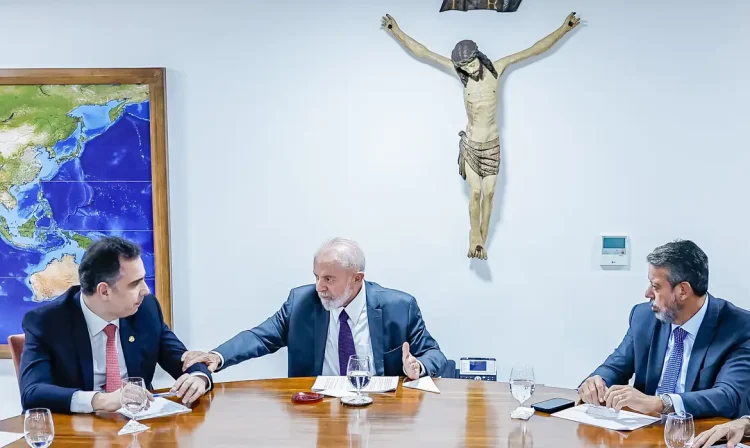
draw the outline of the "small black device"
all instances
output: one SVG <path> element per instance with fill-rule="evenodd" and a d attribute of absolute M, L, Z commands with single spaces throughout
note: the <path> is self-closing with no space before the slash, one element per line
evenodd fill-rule
<path fill-rule="evenodd" d="M 537 403 L 531 405 L 531 407 L 537 411 L 547 413 L 553 413 L 575 406 L 575 401 L 559 398 L 555 398 Z"/>

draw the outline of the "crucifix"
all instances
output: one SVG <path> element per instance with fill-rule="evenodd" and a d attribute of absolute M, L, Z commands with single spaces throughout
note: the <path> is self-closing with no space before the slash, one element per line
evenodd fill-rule
<path fill-rule="evenodd" d="M 500 162 L 500 140 L 496 117 L 498 104 L 498 86 L 500 77 L 509 66 L 546 51 L 581 22 L 574 12 L 568 15 L 560 27 L 529 48 L 502 58 L 493 62 L 479 50 L 477 44 L 470 40 L 462 40 L 455 45 L 450 58 L 434 53 L 402 31 L 393 17 L 387 14 L 382 19 L 382 27 L 392 35 L 417 58 L 435 63 L 456 73 L 463 85 L 464 102 L 468 120 L 466 128 L 459 133 L 458 172 L 470 187 L 469 211 L 470 227 L 468 257 L 487 260 L 486 244 L 495 189 Z"/>

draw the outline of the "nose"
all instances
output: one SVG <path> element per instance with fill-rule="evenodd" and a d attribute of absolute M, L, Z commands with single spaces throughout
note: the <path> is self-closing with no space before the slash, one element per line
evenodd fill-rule
<path fill-rule="evenodd" d="M 649 286 L 646 290 L 645 293 L 645 297 L 649 299 L 655 299 L 655 295 L 652 287 Z"/>
<path fill-rule="evenodd" d="M 320 280 L 316 280 L 316 291 L 319 292 L 323 292 L 325 291 L 325 287 L 322 284 Z"/>

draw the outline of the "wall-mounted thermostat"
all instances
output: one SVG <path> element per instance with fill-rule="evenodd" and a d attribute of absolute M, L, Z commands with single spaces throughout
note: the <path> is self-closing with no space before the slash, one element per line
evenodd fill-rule
<path fill-rule="evenodd" d="M 630 256 L 629 240 L 627 236 L 619 235 L 601 235 L 601 245 L 600 266 L 629 266 L 629 254 Z"/>

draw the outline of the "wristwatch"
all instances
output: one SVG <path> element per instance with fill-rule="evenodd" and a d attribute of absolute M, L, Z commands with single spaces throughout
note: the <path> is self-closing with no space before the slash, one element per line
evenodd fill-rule
<path fill-rule="evenodd" d="M 668 414 L 674 411 L 674 406 L 671 397 L 667 394 L 663 394 L 659 395 L 660 400 L 661 399 L 663 406 L 661 413 L 662 414 Z"/>

